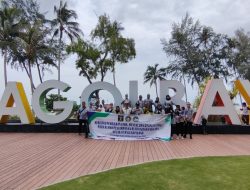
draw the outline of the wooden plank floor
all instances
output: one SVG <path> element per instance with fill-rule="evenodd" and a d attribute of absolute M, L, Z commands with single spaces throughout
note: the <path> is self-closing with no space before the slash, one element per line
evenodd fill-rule
<path fill-rule="evenodd" d="M 58 182 L 84 175 L 120 167 L 158 160 L 165 160 L 169 159 L 202 156 L 244 155 L 250 155 L 250 135 L 209 135 L 205 136 L 199 135 L 194 135 L 194 139 L 176 140 L 170 142 L 154 141 L 110 141 L 86 139 L 82 136 L 76 134 L 36 133 L 0 133 L 0 189 L 22 189 L 34 189 Z"/>

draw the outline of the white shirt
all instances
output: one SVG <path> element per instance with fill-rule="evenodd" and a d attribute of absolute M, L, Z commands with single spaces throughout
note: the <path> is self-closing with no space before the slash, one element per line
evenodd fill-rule
<path fill-rule="evenodd" d="M 249 108 L 247 107 L 242 107 L 242 115 L 249 115 Z"/>
<path fill-rule="evenodd" d="M 126 109 L 125 106 L 123 109 L 122 107 L 123 114 L 130 114 L 132 110 L 130 107 Z"/>

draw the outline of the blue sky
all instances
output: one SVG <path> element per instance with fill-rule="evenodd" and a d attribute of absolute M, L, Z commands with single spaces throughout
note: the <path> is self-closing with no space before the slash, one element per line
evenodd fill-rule
<path fill-rule="evenodd" d="M 153 65 L 158 62 L 162 66 L 168 66 L 168 59 L 162 50 L 160 39 L 163 38 L 169 39 L 171 31 L 172 22 L 180 22 L 187 12 L 195 19 L 199 19 L 202 24 L 213 27 L 216 32 L 224 33 L 232 36 L 237 28 L 243 28 L 247 31 L 250 31 L 250 21 L 248 16 L 250 8 L 250 3 L 246 0 L 216 0 L 212 1 L 192 0 L 177 0 L 173 1 L 167 0 L 128 0 L 124 1 L 120 0 L 67 0 L 68 4 L 70 8 L 75 9 L 78 15 L 78 21 L 84 33 L 84 37 L 87 38 L 90 32 L 95 26 L 97 22 L 97 16 L 107 13 L 111 19 L 119 21 L 125 29 L 122 35 L 135 39 L 137 54 L 136 58 L 128 63 L 117 66 L 117 85 L 123 95 L 128 92 L 129 86 L 129 80 L 138 80 L 139 84 L 139 93 L 145 97 L 148 92 L 155 98 L 155 91 L 154 87 L 150 88 L 148 84 L 143 85 L 143 75 L 148 65 Z M 72 86 L 71 90 L 64 94 L 68 99 L 79 101 L 79 97 L 82 91 L 88 84 L 86 79 L 79 76 L 75 66 L 75 56 L 69 56 L 62 66 L 62 80 Z M 8 67 L 8 76 L 10 81 L 20 81 L 24 84 L 25 90 L 30 99 L 30 89 L 28 79 L 24 71 L 16 71 Z M 53 18 L 53 6 L 59 4 L 58 0 L 53 1 L 49 0 L 39 0 L 41 11 L 46 12 L 48 17 Z M 192 102 L 197 94 L 197 87 L 188 86 L 189 101 Z M 54 68 L 51 73 L 46 73 L 45 80 L 52 79 L 57 79 L 57 73 Z M 0 86 L 4 88 L 3 71 L 3 66 L 1 63 L 0 74 Z M 112 99 L 110 93 L 102 93 L 105 100 L 108 101 Z M 33 71 L 36 85 L 39 85 L 38 75 L 35 69 Z M 112 82 L 112 75 L 110 72 L 106 78 L 106 82 Z M 3 92 L 3 88 L 0 88 L 0 97 Z M 0 63 L 4 62 L 1 56 Z"/>

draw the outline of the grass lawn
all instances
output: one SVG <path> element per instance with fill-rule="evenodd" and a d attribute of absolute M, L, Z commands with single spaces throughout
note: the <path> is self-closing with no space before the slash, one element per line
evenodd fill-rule
<path fill-rule="evenodd" d="M 155 162 L 117 169 L 92 175 L 81 177 L 73 180 L 67 181 L 51 186 L 44 188 L 46 190 L 122 190 L 168 190 L 224 190 L 250 190 L 250 156 L 239 156 L 235 157 L 209 157 L 201 158 L 181 159 Z"/>

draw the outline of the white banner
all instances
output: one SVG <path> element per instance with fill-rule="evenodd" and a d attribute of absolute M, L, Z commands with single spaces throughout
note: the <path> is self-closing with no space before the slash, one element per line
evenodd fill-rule
<path fill-rule="evenodd" d="M 151 115 L 119 115 L 111 113 L 97 112 L 88 112 L 89 120 L 89 126 L 91 137 L 95 139 L 105 139 L 109 140 L 113 139 L 118 140 L 150 140 L 155 139 L 166 140 L 166 141 L 170 140 L 171 130 L 171 117 L 168 115 L 157 115 L 159 114 Z"/>

